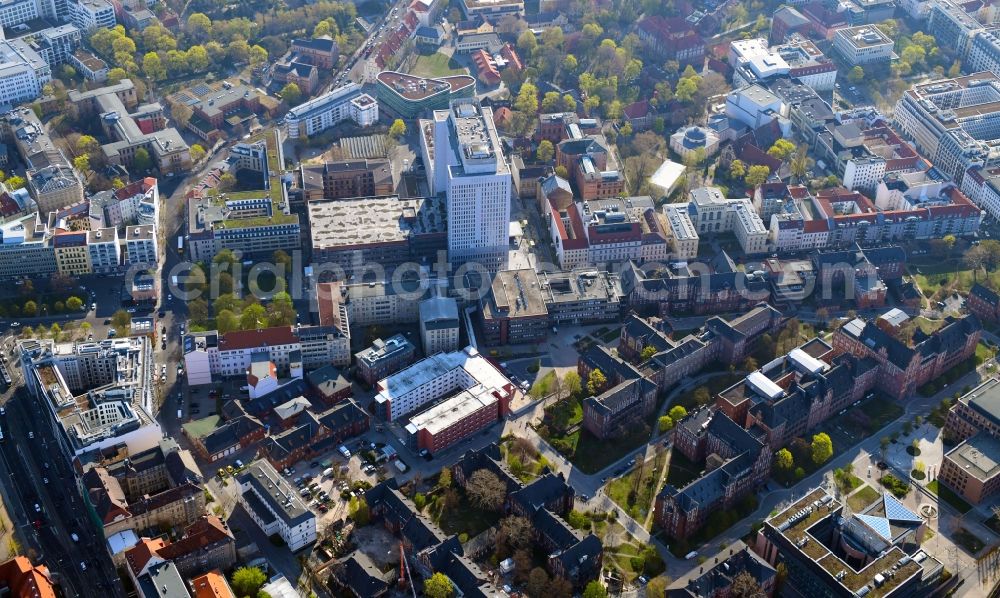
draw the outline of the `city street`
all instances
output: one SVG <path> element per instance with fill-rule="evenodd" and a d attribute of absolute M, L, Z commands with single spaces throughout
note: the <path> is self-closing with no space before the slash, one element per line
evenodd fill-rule
<path fill-rule="evenodd" d="M 6 494 L 13 489 L 14 496 L 5 495 L 4 499 L 25 543 L 24 548 L 35 555 L 33 561 L 44 563 L 60 578 L 67 596 L 84 598 L 98 595 L 125 596 L 106 549 L 103 537 L 87 519 L 87 511 L 78 492 L 74 474 L 62 457 L 48 422 L 48 417 L 22 388 L 4 398 L 5 415 L 0 418 L 5 442 L 0 445 L 0 476 L 8 477 L 12 483 L 2 485 Z M 74 541 L 70 534 L 76 534 L 78 540 Z"/>

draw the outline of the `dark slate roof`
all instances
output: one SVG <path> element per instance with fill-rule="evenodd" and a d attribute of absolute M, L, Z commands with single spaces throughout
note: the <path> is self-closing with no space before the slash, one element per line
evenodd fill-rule
<path fill-rule="evenodd" d="M 310 50 L 325 52 L 333 52 L 337 50 L 337 43 L 329 37 L 325 36 L 315 38 L 297 38 L 292 41 L 292 45 L 312 49 Z"/>
<path fill-rule="evenodd" d="M 597 140 L 591 137 L 585 137 L 574 139 L 570 138 L 562 140 L 559 144 L 559 150 L 562 154 L 576 156 L 599 153 L 605 153 L 608 151 Z"/>
<path fill-rule="evenodd" d="M 556 558 L 563 563 L 564 570 L 568 573 L 570 577 L 575 577 L 578 570 L 586 570 L 594 568 L 598 566 L 603 547 L 601 542 L 595 535 L 591 533 L 578 542 L 563 550 Z"/>
<path fill-rule="evenodd" d="M 634 366 L 612 354 L 608 348 L 595 344 L 588 347 L 579 357 L 592 368 L 599 369 L 612 384 L 616 384 L 626 380 L 641 378 L 641 374 Z"/>
<path fill-rule="evenodd" d="M 464 597 L 473 598 L 486 598 L 497 594 L 489 587 L 489 579 L 483 571 L 469 558 L 457 553 L 452 553 L 443 571 L 449 578 L 461 591 Z"/>
<path fill-rule="evenodd" d="M 686 510 L 711 507 L 724 497 L 727 484 L 751 468 L 760 452 L 764 447 L 762 430 L 747 431 L 721 412 L 715 411 L 707 427 L 708 434 L 726 443 L 729 455 L 719 455 L 727 460 L 723 465 L 696 479 L 680 490 L 668 483 L 661 491 L 659 495 L 673 497 L 680 508 Z"/>
<path fill-rule="evenodd" d="M 664 351 L 677 345 L 668 336 L 654 326 L 647 320 L 632 313 L 626 319 L 623 326 L 627 335 L 632 338 L 642 338 L 644 344 L 656 348 L 657 352 Z"/>
<path fill-rule="evenodd" d="M 969 291 L 969 296 L 975 296 L 990 305 L 997 305 L 1000 301 L 1000 294 L 977 282 Z"/>
<path fill-rule="evenodd" d="M 258 429 L 263 429 L 263 424 L 252 416 L 241 416 L 224 424 L 202 438 L 202 443 L 209 454 L 214 454 L 239 443 L 240 438 Z"/>
<path fill-rule="evenodd" d="M 567 523 L 547 509 L 542 509 L 535 512 L 532 522 L 536 531 L 548 538 L 557 547 L 564 549 L 571 547 L 582 539 L 579 533 L 571 528 Z"/>
<path fill-rule="evenodd" d="M 430 518 L 420 513 L 414 513 L 401 529 L 401 535 L 413 545 L 414 550 L 419 551 L 425 548 L 438 545 L 446 541 L 448 537 Z"/>
<path fill-rule="evenodd" d="M 901 246 L 886 246 L 880 247 L 867 248 L 863 250 L 870 262 L 876 265 L 887 263 L 892 263 L 896 262 L 905 263 L 907 259 L 906 251 Z"/>
<path fill-rule="evenodd" d="M 948 316 L 945 325 L 929 336 L 917 341 L 913 347 L 908 346 L 873 323 L 856 319 L 841 328 L 842 332 L 861 342 L 874 351 L 884 349 L 888 360 L 897 367 L 905 370 L 917 355 L 928 357 L 939 353 L 956 351 L 964 346 L 966 338 L 982 327 L 976 316 L 971 314 L 960 317 Z"/>
<path fill-rule="evenodd" d="M 353 551 L 351 555 L 342 560 L 339 567 L 334 568 L 334 575 L 342 585 L 348 587 L 358 596 L 362 598 L 373 598 L 386 592 L 390 586 L 386 579 L 386 575 L 379 570 L 367 555 L 359 551 Z"/>
<path fill-rule="evenodd" d="M 667 589 L 666 595 L 670 598 L 692 598 L 717 595 L 730 586 L 737 575 L 744 571 L 750 572 L 759 585 L 764 586 L 776 575 L 776 570 L 746 546 L 741 540 L 729 547 L 710 562 L 718 563 L 706 571 L 702 568 L 692 568 L 687 574 L 673 582 Z"/>
<path fill-rule="evenodd" d="M 521 505 L 526 511 L 531 512 L 544 507 L 548 503 L 561 497 L 574 495 L 574 489 L 566 483 L 564 475 L 548 472 L 521 489 L 510 494 L 510 499 Z"/>
<path fill-rule="evenodd" d="M 371 511 L 379 508 L 384 510 L 383 518 L 396 525 L 402 526 L 412 518 L 416 512 L 415 506 L 411 504 L 398 489 L 394 478 L 390 478 L 365 492 L 365 499 Z"/>
<path fill-rule="evenodd" d="M 296 425 L 278 434 L 269 436 L 262 444 L 262 450 L 274 460 L 283 460 L 296 450 L 310 445 L 321 429 L 320 421 L 310 411 L 304 411 L 298 415 L 299 421 Z"/>
<path fill-rule="evenodd" d="M 310 372 L 305 375 L 308 384 L 318 392 L 326 396 L 331 396 L 344 390 L 351 387 L 351 382 L 346 379 L 342 374 L 339 368 L 332 365 L 327 365 Z"/>
<path fill-rule="evenodd" d="M 352 398 L 339 403 L 333 407 L 317 414 L 318 419 L 323 425 L 332 430 L 366 420 L 368 415 Z"/>

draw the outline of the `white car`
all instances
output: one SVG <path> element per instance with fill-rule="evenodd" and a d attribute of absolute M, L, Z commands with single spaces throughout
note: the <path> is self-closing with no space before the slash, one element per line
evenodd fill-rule
<path fill-rule="evenodd" d="M 80 562 L 80 567 L 82 571 L 86 571 L 87 569 L 86 563 L 83 561 Z"/>
<path fill-rule="evenodd" d="M 41 512 L 41 508 L 39 504 L 37 503 L 34 504 L 34 509 L 36 513 L 40 513 Z"/>
<path fill-rule="evenodd" d="M 29 437 L 29 439 L 34 439 L 34 433 L 33 431 L 29 431 L 28 435 Z"/>

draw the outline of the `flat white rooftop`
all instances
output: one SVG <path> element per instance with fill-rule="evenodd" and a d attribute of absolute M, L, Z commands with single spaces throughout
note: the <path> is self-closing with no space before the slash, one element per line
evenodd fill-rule
<path fill-rule="evenodd" d="M 379 387 L 383 389 L 374 399 L 379 405 L 408 394 L 421 387 L 430 383 L 456 369 L 462 369 L 479 384 L 488 388 L 502 388 L 510 382 L 500 371 L 474 348 L 470 346 L 460 351 L 435 354 L 379 381 Z"/>
<path fill-rule="evenodd" d="M 412 435 L 425 428 L 430 434 L 437 434 L 483 408 L 491 406 L 495 407 L 499 399 L 495 396 L 494 389 L 478 385 L 450 398 L 411 418 L 410 423 L 405 427 Z"/>

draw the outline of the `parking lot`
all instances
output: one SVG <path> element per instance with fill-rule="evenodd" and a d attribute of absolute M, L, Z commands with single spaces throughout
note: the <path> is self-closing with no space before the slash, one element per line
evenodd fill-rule
<path fill-rule="evenodd" d="M 318 527 L 321 531 L 333 523 L 348 516 L 350 498 L 362 498 L 364 490 L 399 472 L 391 459 L 383 456 L 378 464 L 369 464 L 361 453 L 366 452 L 382 453 L 382 443 L 376 444 L 364 439 L 353 439 L 344 445 L 350 452 L 350 458 L 346 458 L 337 450 L 309 462 L 300 462 L 280 472 L 299 492 L 305 503 L 318 517 Z M 231 464 L 220 469 L 226 473 L 221 474 L 219 469 L 213 470 L 217 478 L 231 476 L 239 471 L 244 464 L 239 458 Z M 395 453 L 390 445 L 387 452 Z"/>

